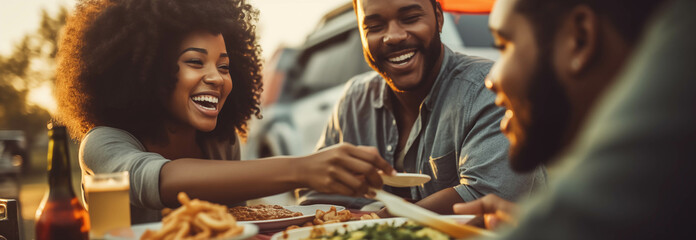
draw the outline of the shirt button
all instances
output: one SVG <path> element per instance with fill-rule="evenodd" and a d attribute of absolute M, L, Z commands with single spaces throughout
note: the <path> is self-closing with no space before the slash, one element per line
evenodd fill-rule
<path fill-rule="evenodd" d="M 387 151 L 392 151 L 392 146 L 390 145 L 387 146 Z"/>
<path fill-rule="evenodd" d="M 393 125 L 396 125 L 396 121 L 394 119 L 392 122 Z"/>

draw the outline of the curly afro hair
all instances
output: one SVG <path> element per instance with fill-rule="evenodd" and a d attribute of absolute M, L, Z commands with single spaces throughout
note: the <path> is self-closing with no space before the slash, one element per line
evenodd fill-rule
<path fill-rule="evenodd" d="M 258 12 L 243 0 L 82 0 L 77 6 L 73 14 L 68 19 L 59 46 L 56 82 L 56 94 L 58 101 L 58 112 L 57 119 L 69 128 L 73 137 L 79 140 L 94 126 L 110 126 L 126 130 L 142 140 L 166 141 L 165 131 L 162 124 L 170 115 L 164 106 L 164 101 L 172 92 L 177 81 L 176 76 L 178 69 L 176 63 L 178 47 L 186 34 L 201 30 L 223 35 L 230 60 L 230 72 L 234 86 L 219 115 L 216 128 L 211 133 L 200 133 L 224 139 L 234 139 L 235 131 L 244 139 L 246 135 L 246 124 L 252 114 L 260 118 L 259 97 L 261 91 L 260 52 L 255 36 L 255 28 Z"/>

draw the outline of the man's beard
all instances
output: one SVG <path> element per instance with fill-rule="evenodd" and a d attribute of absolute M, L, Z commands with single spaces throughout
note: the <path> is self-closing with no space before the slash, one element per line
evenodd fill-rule
<path fill-rule="evenodd" d="M 510 152 L 510 163 L 513 170 L 520 172 L 527 172 L 533 170 L 539 165 L 548 163 L 564 146 L 564 135 L 568 129 L 570 119 L 571 107 L 567 96 L 564 89 L 560 84 L 560 80 L 553 70 L 550 51 L 545 51 L 540 53 L 539 64 L 531 79 L 532 82 L 528 92 L 531 109 L 530 120 L 529 126 L 523 126 L 526 137 L 518 142 L 517 152 Z"/>
<path fill-rule="evenodd" d="M 427 48 L 421 44 L 415 45 L 402 44 L 395 46 L 387 46 L 384 51 L 380 54 L 380 59 L 376 60 L 367 56 L 371 55 L 367 52 L 364 52 L 367 62 L 374 70 L 378 71 L 392 89 L 397 92 L 407 92 L 417 90 L 427 83 L 426 79 L 435 71 L 439 71 L 439 69 L 433 69 L 440 55 L 442 46 L 440 36 L 438 31 L 435 31 L 431 42 Z M 404 88 L 396 85 L 391 77 L 387 73 L 383 64 L 378 64 L 377 62 L 383 62 L 387 61 L 386 54 L 410 48 L 416 48 L 419 53 L 424 55 L 424 71 L 420 81 L 416 85 Z M 365 48 L 364 51 L 368 51 Z"/>

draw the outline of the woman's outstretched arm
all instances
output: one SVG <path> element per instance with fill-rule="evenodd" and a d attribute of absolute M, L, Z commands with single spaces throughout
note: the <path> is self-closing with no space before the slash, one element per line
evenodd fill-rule
<path fill-rule="evenodd" d="M 302 187 L 308 187 L 320 192 L 340 194 L 354 196 L 361 196 L 367 193 L 368 187 L 381 188 L 382 182 L 377 170 L 392 174 L 393 169 L 379 154 L 374 147 L 355 146 L 344 143 L 330 147 L 316 153 L 303 157 L 276 157 L 251 161 L 213 161 L 198 159 L 179 159 L 165 163 L 160 172 L 160 197 L 165 206 L 172 207 L 179 205 L 176 199 L 177 192 L 185 192 L 192 197 L 229 205 L 250 199 L 271 195 Z"/>

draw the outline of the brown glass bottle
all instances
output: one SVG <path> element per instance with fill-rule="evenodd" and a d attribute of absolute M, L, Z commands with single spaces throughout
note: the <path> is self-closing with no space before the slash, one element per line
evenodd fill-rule
<path fill-rule="evenodd" d="M 88 240 L 88 233 L 90 229 L 88 214 L 84 207 L 81 205 L 73 190 L 70 171 L 70 163 L 68 145 L 68 138 L 65 127 L 53 125 L 52 127 L 49 125 L 48 169 L 49 189 L 47 194 L 42 201 L 37 211 L 35 234 L 36 240 L 62 239 L 81 239 Z"/>

